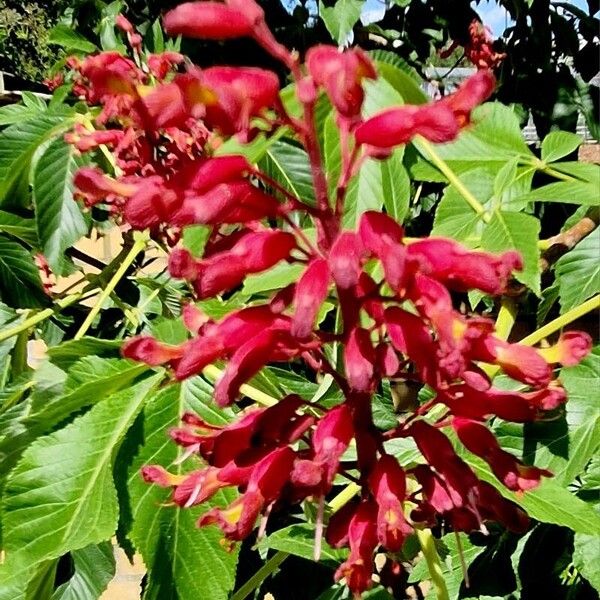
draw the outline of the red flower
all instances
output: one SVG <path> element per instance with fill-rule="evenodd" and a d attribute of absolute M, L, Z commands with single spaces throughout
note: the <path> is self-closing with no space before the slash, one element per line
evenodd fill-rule
<path fill-rule="evenodd" d="M 213 508 L 202 516 L 198 522 L 199 527 L 205 526 L 216 522 L 228 539 L 241 540 L 248 536 L 254 527 L 257 517 L 263 509 L 277 498 L 284 484 L 288 480 L 295 454 L 291 448 L 284 447 L 271 452 L 254 466 L 247 485 L 246 491 L 225 509 Z"/>
<path fill-rule="evenodd" d="M 489 98 L 495 89 L 496 81 L 492 72 L 488 70 L 481 70 L 476 73 L 464 81 L 459 87 L 457 91 L 439 100 L 438 103 L 451 109 L 461 127 L 467 126 L 470 122 L 471 111 Z"/>
<path fill-rule="evenodd" d="M 362 245 L 358 236 L 353 232 L 345 231 L 340 234 L 332 246 L 329 255 L 329 266 L 331 270 L 332 276 L 337 286 L 343 289 L 347 289 L 357 284 L 362 270 L 361 262 L 363 251 Z"/>
<path fill-rule="evenodd" d="M 495 475 L 502 481 L 507 488 L 516 491 L 525 491 L 538 486 L 542 476 L 551 477 L 552 473 L 546 470 L 524 465 L 513 456 L 500 448 L 495 437 L 489 429 L 479 422 L 455 416 L 452 421 L 453 427 L 457 433 L 459 438 L 468 450 L 484 459 L 490 466 Z"/>
<path fill-rule="evenodd" d="M 330 410 L 319 420 L 312 437 L 312 451 L 313 455 L 310 460 L 299 460 L 295 462 L 291 480 L 294 485 L 311 489 L 318 495 L 322 495 L 330 489 L 339 465 L 339 461 L 342 455 L 346 450 L 354 434 L 350 409 L 343 404 Z"/>
<path fill-rule="evenodd" d="M 402 245 L 403 233 L 402 227 L 387 215 L 373 211 L 367 211 L 360 218 L 358 230 L 364 248 L 372 255 L 377 257 L 381 261 L 384 271 L 385 279 L 392 289 L 398 292 L 403 293 L 409 269 L 406 263 L 406 248 Z"/>
<path fill-rule="evenodd" d="M 149 70 L 154 77 L 160 81 L 163 81 L 175 66 L 182 64 L 184 61 L 184 56 L 178 52 L 169 51 L 150 55 L 149 54 L 147 61 Z"/>
<path fill-rule="evenodd" d="M 365 78 L 375 79 L 377 75 L 374 65 L 362 50 L 355 48 L 341 52 L 334 46 L 318 45 L 309 49 L 306 56 L 306 63 L 309 73 L 315 82 L 324 88 L 332 104 L 341 116 L 350 119 L 359 116 L 364 98 L 364 93 L 361 81 Z"/>
<path fill-rule="evenodd" d="M 163 25 L 167 33 L 173 36 L 182 35 L 186 37 L 195 37 L 207 39 L 225 39 L 251 35 L 254 23 L 244 13 L 226 4 L 208 1 L 206 2 L 190 2 L 182 4 L 167 13 L 163 19 Z"/>
<path fill-rule="evenodd" d="M 547 386 L 551 380 L 552 370 L 550 366 L 536 349 L 521 344 L 511 344 L 488 334 L 473 344 L 472 358 L 498 364 L 508 376 L 527 384 L 541 386 Z"/>
<path fill-rule="evenodd" d="M 406 537 L 412 533 L 412 528 L 405 519 L 403 505 L 406 495 L 405 473 L 396 459 L 388 455 L 384 455 L 378 461 L 369 478 L 369 484 L 378 506 L 377 525 L 377 534 L 379 542 L 388 550 L 394 552 L 400 551 Z"/>
<path fill-rule="evenodd" d="M 476 252 L 470 251 L 452 240 L 440 238 L 427 238 L 408 245 L 408 255 L 418 259 L 421 264 L 421 269 L 431 277 L 451 288 L 460 291 L 465 291 L 477 288 L 489 294 L 496 295 L 504 293 L 513 271 L 520 271 L 523 267 L 521 256 L 516 252 L 510 251 L 498 256 L 482 252 Z"/>
<path fill-rule="evenodd" d="M 84 199 L 87 205 L 90 206 L 116 196 L 121 197 L 131 197 L 137 190 L 139 186 L 129 183 L 125 183 L 112 179 L 104 174 L 99 168 L 93 167 L 82 167 L 76 173 L 74 177 L 74 186 L 76 190 L 76 194 Z"/>
<path fill-rule="evenodd" d="M 348 541 L 350 548 L 350 554 L 347 560 L 339 566 L 335 574 L 335 580 L 345 579 L 348 587 L 358 597 L 371 586 L 373 567 L 373 553 L 378 543 L 376 527 L 377 511 L 375 503 L 371 501 L 364 501 L 359 506 L 350 521 L 348 531 Z"/>
<path fill-rule="evenodd" d="M 329 267 L 325 259 L 314 259 L 308 266 L 296 285 L 293 302 L 295 309 L 291 330 L 291 334 L 301 339 L 309 337 L 312 332 L 319 309 L 327 297 L 330 279 Z"/>
<path fill-rule="evenodd" d="M 143 362 L 151 366 L 156 366 L 177 360 L 183 355 L 183 349 L 179 346 L 173 346 L 161 343 L 149 336 L 140 336 L 129 339 L 125 342 L 121 350 L 123 357 Z"/>
<path fill-rule="evenodd" d="M 465 47 L 465 54 L 470 61 L 479 69 L 485 69 L 485 70 L 497 68 L 505 58 L 507 54 L 496 52 L 493 47 L 493 39 L 491 35 L 491 30 L 479 21 L 474 19 L 469 26 L 469 34 L 470 38 L 469 42 Z"/>
<path fill-rule="evenodd" d="M 562 334 L 557 342 L 554 346 L 548 348 L 538 349 L 538 353 L 549 363 L 558 363 L 567 367 L 576 365 L 584 358 L 588 355 L 592 347 L 592 339 L 587 333 L 578 331 L 571 331 Z"/>
<path fill-rule="evenodd" d="M 374 365 L 376 358 L 375 351 L 372 344 L 369 331 L 362 328 L 357 327 L 352 329 L 345 345 L 344 356 L 344 360 L 346 375 L 351 388 L 359 392 L 367 392 L 373 387 Z"/>
<path fill-rule="evenodd" d="M 230 250 L 219 252 L 202 261 L 196 261 L 185 249 L 179 249 L 171 253 L 169 260 L 169 270 L 172 276 L 190 280 L 193 284 L 199 298 L 207 298 L 237 286 L 241 283 L 248 274 L 261 272 L 270 268 L 283 259 L 287 258 L 296 244 L 294 236 L 285 232 L 268 230 L 259 232 L 246 234 L 234 244 Z"/>
<path fill-rule="evenodd" d="M 417 106 L 407 105 L 396 108 L 387 109 L 368 119 L 356 128 L 355 137 L 357 144 L 363 144 L 378 148 L 388 149 L 410 142 L 416 135 L 420 135 L 436 143 L 452 141 L 458 134 L 459 126 L 452 109 L 438 102 L 430 105 Z"/>

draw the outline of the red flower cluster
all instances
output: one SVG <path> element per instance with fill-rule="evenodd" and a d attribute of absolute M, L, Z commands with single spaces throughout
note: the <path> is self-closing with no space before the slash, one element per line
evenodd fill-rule
<path fill-rule="evenodd" d="M 469 26 L 468 32 L 469 36 L 469 40 L 464 46 L 464 52 L 469 61 L 478 69 L 488 70 L 497 68 L 506 57 L 506 53 L 498 53 L 494 48 L 494 42 L 491 30 L 478 20 L 474 19 Z M 441 58 L 447 58 L 459 46 L 458 42 L 453 42 L 450 47 L 440 53 Z"/>
<path fill-rule="evenodd" d="M 539 350 L 499 339 L 490 320 L 456 311 L 450 292 L 476 290 L 495 295 L 503 294 L 513 271 L 522 269 L 521 257 L 513 251 L 497 256 L 465 248 L 449 239 L 430 238 L 406 244 L 402 227 L 389 216 L 372 210 L 362 215 L 356 230 L 341 230 L 345 188 L 365 156 L 384 153 L 418 134 L 436 142 L 453 140 L 469 122 L 471 110 L 491 94 L 495 82 L 489 71 L 481 71 L 452 95 L 430 105 L 397 107 L 362 121 L 363 79 L 376 77 L 375 67 L 362 51 L 319 46 L 308 53 L 305 66 L 275 40 L 266 27 L 262 11 L 253 0 L 185 3 L 164 17 L 169 32 L 216 39 L 249 35 L 292 69 L 304 118 L 289 117 L 279 99 L 276 76 L 258 69 L 219 67 L 176 74 L 163 66 L 179 62 L 165 56 L 156 65 L 154 79 L 124 58 L 105 54 L 88 59 L 78 68 L 88 98 L 103 103 L 103 122 L 120 126 L 93 132 L 93 142 L 78 130 L 76 143 L 88 148 L 100 143 L 111 147 L 120 161 L 127 151 L 145 157 L 141 169 L 112 178 L 91 167 L 77 173 L 76 186 L 89 202 L 108 201 L 120 207 L 127 222 L 138 228 L 180 227 L 199 223 L 213 228 L 201 259 L 178 247 L 169 256 L 170 275 L 189 281 L 200 300 L 235 290 L 248 274 L 264 272 L 282 261 L 304 265 L 299 280 L 274 294 L 269 302 L 236 310 L 215 322 L 190 303 L 182 316 L 191 336 L 183 345 L 171 346 L 145 335 L 125 343 L 122 355 L 152 365 L 167 364 L 179 380 L 198 374 L 216 360 L 226 360 L 225 370 L 215 386 L 214 399 L 221 407 L 235 402 L 243 385 L 269 363 L 301 360 L 317 374 L 330 374 L 342 395 L 339 405 L 326 409 L 293 395 L 272 407 L 245 411 L 230 425 L 218 428 L 189 413 L 171 435 L 187 456 L 197 455 L 204 466 L 185 475 L 172 475 L 157 465 L 143 470 L 144 479 L 172 489 L 172 502 L 183 507 L 202 503 L 223 487 L 236 487 L 241 493 L 228 508 L 212 508 L 200 518 L 199 526 L 216 523 L 231 541 L 248 537 L 262 515 L 262 530 L 271 511 L 312 497 L 322 505 L 338 475 L 361 483 L 362 496 L 330 518 L 325 537 L 334 547 L 349 546 L 351 554 L 335 573 L 358 595 L 371 584 L 372 556 L 378 546 L 395 553 L 415 528 L 443 521 L 457 531 L 471 531 L 494 519 L 517 531 L 526 526 L 526 514 L 478 476 L 454 450 L 443 429 L 450 425 L 466 449 L 486 461 L 500 481 L 511 490 L 527 491 L 549 472 L 523 464 L 500 447 L 484 422 L 491 415 L 518 422 L 530 421 L 565 401 L 565 393 L 553 377 L 553 364 L 573 365 L 589 351 L 590 340 L 584 333 L 566 333 L 553 348 Z M 284 190 L 240 156 L 211 156 L 218 139 L 234 135 L 250 138 L 259 119 L 266 134 L 285 123 L 305 146 L 312 169 L 316 207 Z M 388 431 L 379 431 L 372 420 L 372 395 L 391 377 L 427 384 L 436 395 Z M 343 170 L 331 208 L 314 123 L 314 105 L 320 92 L 328 95 L 340 125 Z M 171 131 L 174 138 L 202 129 L 206 137 L 157 160 L 154 153 Z M 424 460 L 401 466 L 387 444 L 395 438 L 412 438 Z M 517 393 L 496 389 L 480 363 L 496 365 L 528 390 Z M 337 301 L 343 321 L 339 334 L 317 325 L 318 315 L 327 298 Z M 288 216 L 299 210 L 317 226 L 317 241 L 313 244 Z M 337 367 L 328 360 L 331 344 L 342 344 L 343 364 Z"/>

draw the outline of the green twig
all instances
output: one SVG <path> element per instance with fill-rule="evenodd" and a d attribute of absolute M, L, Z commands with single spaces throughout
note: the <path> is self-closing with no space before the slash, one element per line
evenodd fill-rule
<path fill-rule="evenodd" d="M 19 334 L 24 331 L 58 313 L 63 309 L 77 302 L 82 296 L 84 292 L 79 292 L 70 295 L 56 302 L 53 307 L 45 309 L 33 315 L 14 327 L 0 331 L 0 342 Z"/>
<path fill-rule="evenodd" d="M 517 313 L 517 306 L 514 300 L 508 297 L 504 297 L 501 302 L 501 304 L 496 321 L 495 328 L 498 337 L 504 340 L 508 340 L 516 319 Z"/>
<path fill-rule="evenodd" d="M 435 591 L 437 600 L 449 600 L 449 596 L 444 577 L 440 558 L 435 545 L 435 541 L 431 530 L 428 529 L 416 530 L 417 538 L 421 547 L 422 552 L 427 564 L 433 587 Z"/>
<path fill-rule="evenodd" d="M 249 596 L 254 590 L 258 588 L 265 579 L 274 572 L 277 568 L 289 555 L 287 552 L 279 551 L 274 555 L 247 581 L 232 595 L 230 600 L 243 600 Z"/>
<path fill-rule="evenodd" d="M 449 182 L 463 197 L 471 207 L 484 222 L 488 223 L 491 218 L 484 207 L 468 189 L 457 175 L 452 170 L 449 166 L 439 155 L 432 144 L 428 140 L 418 135 L 413 142 L 420 151 L 428 156 L 432 163 L 442 172 Z"/>
<path fill-rule="evenodd" d="M 137 256 L 146 246 L 149 238 L 146 234 L 141 234 L 137 239 L 119 267 L 109 281 L 79 329 L 73 339 L 76 340 L 81 339 L 86 333 L 103 306 L 107 299 L 114 290 L 117 284 L 125 274 Z"/>
<path fill-rule="evenodd" d="M 567 325 L 591 311 L 600 308 L 600 294 L 590 299 L 553 320 L 524 338 L 519 343 L 526 345 L 534 345 L 546 337 L 558 331 Z"/>

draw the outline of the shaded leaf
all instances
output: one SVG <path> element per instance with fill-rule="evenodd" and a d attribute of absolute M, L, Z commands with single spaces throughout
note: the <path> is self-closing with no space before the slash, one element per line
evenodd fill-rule
<path fill-rule="evenodd" d="M 22 246 L 16 242 L 0 236 L 0 298 L 8 305 L 17 308 L 33 308 L 47 305 L 47 297 L 43 291 L 42 284 L 38 270 L 34 263 L 32 255 Z"/>
<path fill-rule="evenodd" d="M 70 579 L 55 590 L 51 600 L 97 600 L 115 575 L 115 561 L 112 544 L 108 541 L 98 544 L 94 544 L 72 552 L 71 557 L 73 561 L 74 573 Z"/>

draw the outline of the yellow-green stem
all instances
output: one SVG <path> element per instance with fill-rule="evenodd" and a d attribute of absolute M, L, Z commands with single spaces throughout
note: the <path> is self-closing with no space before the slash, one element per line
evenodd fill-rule
<path fill-rule="evenodd" d="M 600 308 L 600 294 L 590 299 L 578 306 L 568 311 L 522 339 L 519 343 L 526 345 L 534 345 L 546 337 L 558 331 L 567 325 L 591 311 Z"/>
<path fill-rule="evenodd" d="M 0 331 L 0 342 L 19 334 L 24 331 L 29 329 L 39 323 L 58 313 L 62 309 L 67 307 L 73 304 L 81 298 L 83 294 L 81 291 L 70 295 L 56 302 L 53 307 L 45 309 L 29 317 L 19 324 L 7 329 Z"/>
<path fill-rule="evenodd" d="M 272 406 L 278 403 L 278 400 L 267 394 L 247 384 L 243 384 L 240 388 L 241 393 L 256 402 L 265 406 Z M 213 365 L 209 365 L 203 369 L 203 374 L 209 379 L 214 382 L 223 374 L 223 370 L 220 369 Z"/>
<path fill-rule="evenodd" d="M 504 297 L 501 302 L 501 304 L 496 321 L 495 327 L 497 336 L 504 340 L 508 340 L 516 319 L 517 313 L 517 306 L 515 302 L 512 298 Z"/>
<path fill-rule="evenodd" d="M 471 207 L 480 217 L 486 223 L 490 221 L 490 217 L 485 208 L 468 189 L 457 175 L 452 170 L 449 166 L 439 155 L 432 144 L 428 140 L 418 135 L 413 142 L 417 148 L 426 154 L 434 165 L 442 172 L 449 182 L 463 197 Z"/>
<path fill-rule="evenodd" d="M 436 595 L 437 600 L 449 600 L 449 597 L 443 573 L 443 571 L 439 555 L 435 546 L 435 541 L 431 530 L 427 529 L 416 530 L 418 540 L 424 557 L 426 561 L 431 579 Z"/>
<path fill-rule="evenodd" d="M 98 299 L 86 317 L 73 339 L 77 340 L 83 337 L 87 332 L 106 301 L 137 256 L 146 246 L 149 239 L 148 235 L 144 233 L 137 238 L 132 247 L 119 267 L 102 291 Z"/>

